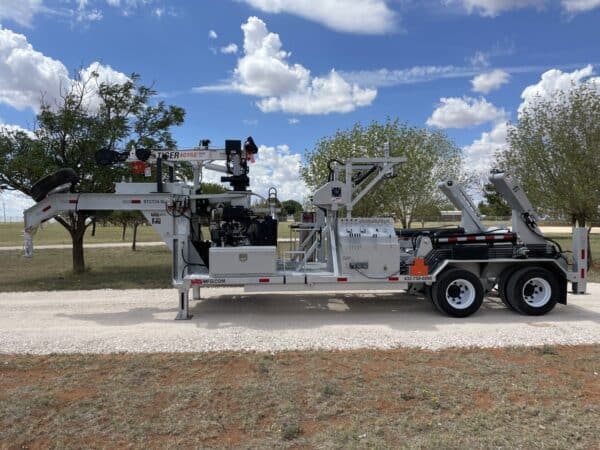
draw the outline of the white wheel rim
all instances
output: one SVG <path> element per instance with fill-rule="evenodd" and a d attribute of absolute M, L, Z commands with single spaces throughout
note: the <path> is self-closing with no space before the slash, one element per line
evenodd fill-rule
<path fill-rule="evenodd" d="M 456 279 L 451 282 L 446 289 L 446 300 L 450 306 L 456 309 L 465 309 L 469 307 L 474 303 L 476 295 L 475 286 L 470 281 L 463 279 Z"/>
<path fill-rule="evenodd" d="M 525 282 L 522 289 L 522 298 L 529 306 L 538 308 L 547 304 L 550 300 L 552 293 L 551 287 L 549 282 L 543 278 L 536 277 Z"/>

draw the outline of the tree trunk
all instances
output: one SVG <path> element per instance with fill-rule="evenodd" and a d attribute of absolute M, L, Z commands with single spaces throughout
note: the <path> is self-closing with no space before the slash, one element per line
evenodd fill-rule
<path fill-rule="evenodd" d="M 133 232 L 132 249 L 133 251 L 137 251 L 136 250 L 137 230 L 139 225 L 137 223 L 133 225 Z"/>
<path fill-rule="evenodd" d="M 122 233 L 122 241 L 126 240 L 125 239 L 126 231 L 127 224 L 125 223 L 123 224 Z"/>
<path fill-rule="evenodd" d="M 73 271 L 78 274 L 85 272 L 84 249 L 83 245 L 85 230 L 85 226 L 83 231 L 79 230 L 74 230 L 72 233 L 72 253 Z"/>

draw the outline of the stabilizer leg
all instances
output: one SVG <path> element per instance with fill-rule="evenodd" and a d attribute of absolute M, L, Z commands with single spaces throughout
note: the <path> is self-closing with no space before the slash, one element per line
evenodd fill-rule
<path fill-rule="evenodd" d="M 189 289 L 186 287 L 182 288 L 179 288 L 179 308 L 178 313 L 175 320 L 187 320 L 191 319 L 194 315 L 189 314 Z"/>

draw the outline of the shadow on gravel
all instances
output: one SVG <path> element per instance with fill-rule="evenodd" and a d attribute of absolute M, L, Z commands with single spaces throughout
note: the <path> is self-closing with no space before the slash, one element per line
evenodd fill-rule
<path fill-rule="evenodd" d="M 345 294 L 341 293 L 323 294 L 251 294 L 241 293 L 237 295 L 212 296 L 201 301 L 190 301 L 190 311 L 194 317 L 188 322 L 174 321 L 176 309 L 148 308 L 133 308 L 126 311 L 82 314 L 60 314 L 56 316 L 75 320 L 92 321 L 103 326 L 128 326 L 146 323 L 161 323 L 165 326 L 184 326 L 188 324 L 204 329 L 218 329 L 236 327 L 264 330 L 310 329 L 327 326 L 380 326 L 409 331 L 432 331 L 443 325 L 488 325 L 493 326 L 521 324 L 526 327 L 553 327 L 562 322 L 591 321 L 600 324 L 600 314 L 575 305 L 559 305 L 549 314 L 539 317 L 519 315 L 507 309 L 498 298 L 488 297 L 479 311 L 475 315 L 463 319 L 451 318 L 440 314 L 426 298 L 397 293 L 363 294 Z"/>

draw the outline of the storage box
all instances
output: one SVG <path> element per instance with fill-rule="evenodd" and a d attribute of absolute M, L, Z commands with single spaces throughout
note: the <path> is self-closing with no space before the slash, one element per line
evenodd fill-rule
<path fill-rule="evenodd" d="M 241 246 L 239 247 L 211 247 L 209 251 L 209 271 L 211 276 L 248 275 L 273 275 L 276 269 L 276 246 Z"/>

